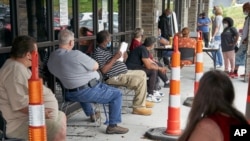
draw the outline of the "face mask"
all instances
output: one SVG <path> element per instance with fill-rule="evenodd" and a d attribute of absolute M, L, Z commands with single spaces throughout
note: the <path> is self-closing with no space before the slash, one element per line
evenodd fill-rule
<path fill-rule="evenodd" d="M 246 11 L 244 11 L 244 15 L 246 15 L 247 17 L 248 13 L 247 11 Z"/>
<path fill-rule="evenodd" d="M 228 26 L 228 24 L 224 23 L 223 26 L 225 28 L 229 27 Z"/>
<path fill-rule="evenodd" d="M 107 45 L 108 48 L 111 47 L 111 43 L 110 41 Z"/>
<path fill-rule="evenodd" d="M 165 16 L 168 18 L 169 18 L 172 16 L 170 15 Z"/>

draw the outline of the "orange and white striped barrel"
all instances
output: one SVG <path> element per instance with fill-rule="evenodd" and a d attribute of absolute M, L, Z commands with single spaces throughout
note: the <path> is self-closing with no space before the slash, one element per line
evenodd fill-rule
<path fill-rule="evenodd" d="M 33 51 L 32 54 L 32 75 L 30 79 L 28 80 L 29 96 L 29 141 L 47 141 L 46 128 L 45 119 L 45 115 L 42 91 L 42 87 L 43 83 L 42 84 L 42 79 L 39 78 L 38 67 L 38 55 L 37 51 Z"/>
<path fill-rule="evenodd" d="M 245 115 L 247 119 L 249 124 L 250 124 L 250 83 L 247 83 L 249 84 L 248 85 L 248 93 L 246 101 L 246 111 L 245 114 L 247 115 Z M 249 76 L 249 81 L 250 82 L 250 81 L 250 77 Z M 248 74 L 250 75 L 250 73 Z"/>
<path fill-rule="evenodd" d="M 170 90 L 169 104 L 168 111 L 168 116 L 167 123 L 166 134 L 175 135 L 179 135 L 181 134 L 180 125 L 180 105 L 181 107 L 180 100 L 180 53 L 178 49 L 178 36 L 174 36 L 174 50 L 172 56 L 171 65 L 172 69 L 171 71 Z"/>
<path fill-rule="evenodd" d="M 194 90 L 195 95 L 196 93 L 196 92 L 199 86 L 199 81 L 203 74 L 203 46 L 202 33 L 200 32 L 198 32 L 197 44 L 196 49 L 196 55 L 195 70 L 195 75 Z"/>

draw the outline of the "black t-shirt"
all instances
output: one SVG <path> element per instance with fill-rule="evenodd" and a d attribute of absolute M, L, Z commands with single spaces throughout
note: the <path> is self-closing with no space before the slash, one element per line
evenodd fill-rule
<path fill-rule="evenodd" d="M 222 52 L 231 51 L 235 49 L 233 48 L 236 47 L 231 44 L 235 43 L 235 37 L 239 35 L 238 34 L 237 29 L 233 27 L 231 27 L 224 29 L 224 30 L 221 35 L 221 42 Z"/>
<path fill-rule="evenodd" d="M 126 62 L 126 64 L 129 70 L 130 69 L 135 69 L 142 68 L 144 64 L 143 63 L 142 59 L 145 58 L 149 58 L 149 53 L 145 46 L 142 45 L 142 46 L 136 48 L 130 52 Z"/>

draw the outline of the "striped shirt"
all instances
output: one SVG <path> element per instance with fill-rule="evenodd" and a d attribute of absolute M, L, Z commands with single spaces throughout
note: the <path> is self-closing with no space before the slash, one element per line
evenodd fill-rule
<path fill-rule="evenodd" d="M 95 51 L 93 55 L 94 58 L 98 63 L 101 70 L 107 62 L 113 57 L 112 53 L 108 50 L 104 48 L 98 47 L 95 50 Z M 127 67 L 124 62 L 118 61 L 114 64 L 113 64 L 112 68 L 105 74 L 103 74 L 105 78 L 106 77 L 108 78 L 116 76 L 123 73 L 126 73 L 128 69 L 127 68 Z"/>

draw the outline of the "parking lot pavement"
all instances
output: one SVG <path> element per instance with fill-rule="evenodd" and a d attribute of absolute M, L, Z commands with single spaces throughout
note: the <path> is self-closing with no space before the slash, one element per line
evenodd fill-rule
<path fill-rule="evenodd" d="M 82 140 L 89 141 L 138 141 L 151 140 L 144 137 L 145 132 L 146 132 L 151 128 L 163 127 L 167 127 L 168 103 L 169 89 L 165 88 L 162 88 L 161 91 L 167 94 L 162 98 L 162 103 L 156 103 L 153 109 L 153 114 L 150 116 L 145 116 L 135 115 L 131 114 L 132 109 L 130 107 L 127 111 L 123 108 L 122 120 L 121 126 L 127 127 L 130 131 L 126 134 L 118 135 L 109 135 L 105 134 L 106 127 L 103 123 L 105 121 L 105 117 L 103 113 L 102 114 L 102 125 L 99 127 L 94 127 L 95 123 L 89 123 L 87 118 L 81 110 L 80 110 L 75 114 L 69 118 L 67 122 L 68 126 L 67 131 L 67 141 L 78 141 Z M 195 65 L 187 66 L 182 68 L 181 73 L 181 103 L 183 103 L 186 98 L 193 95 L 195 70 Z M 248 87 L 247 83 L 243 82 L 243 78 L 236 79 L 232 79 L 235 89 L 236 95 L 234 104 L 241 112 L 245 113 L 246 99 Z M 187 119 L 190 108 L 182 105 L 181 108 L 181 115 L 180 119 L 181 125 L 181 129 L 184 129 L 186 124 Z M 204 53 L 204 71 L 208 71 L 208 70 L 212 69 L 212 61 Z M 244 68 L 240 68 L 240 74 L 244 73 Z M 167 73 L 167 74 L 170 79 L 170 73 Z M 219 69 L 223 70 L 223 68 L 219 68 Z M 131 100 L 129 104 L 132 104 Z"/>

